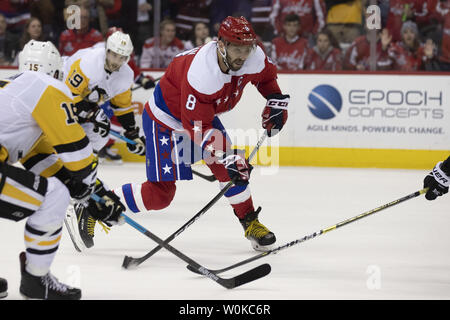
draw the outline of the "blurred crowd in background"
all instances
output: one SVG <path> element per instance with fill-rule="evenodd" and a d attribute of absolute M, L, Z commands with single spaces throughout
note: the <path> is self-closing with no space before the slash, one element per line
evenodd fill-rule
<path fill-rule="evenodd" d="M 182 51 L 199 46 L 216 39 L 220 22 L 227 16 L 244 16 L 251 22 L 259 38 L 259 44 L 280 70 L 324 70 L 328 71 L 347 70 L 450 71 L 450 0 L 247 0 L 0 0 L 0 64 L 18 66 L 17 54 L 30 39 L 53 42 L 64 56 L 68 56 L 80 49 L 90 47 L 99 42 L 105 41 L 109 28 L 118 27 L 131 36 L 135 51 L 134 58 L 137 65 L 142 68 L 166 68 L 175 55 Z M 367 24 L 367 7 L 374 4 L 378 6 L 381 19 L 381 27 L 375 31 L 372 55 Z M 69 29 L 67 20 L 72 18 L 71 11 L 66 9 L 75 4 L 79 9 L 79 28 Z M 158 34 L 154 35 L 155 25 L 155 4 L 158 8 L 156 16 Z"/>

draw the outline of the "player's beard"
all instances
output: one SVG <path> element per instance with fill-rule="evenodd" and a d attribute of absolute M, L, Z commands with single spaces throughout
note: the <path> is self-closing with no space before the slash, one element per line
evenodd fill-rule
<path fill-rule="evenodd" d="M 235 59 L 231 61 L 229 58 L 229 56 L 226 57 L 227 61 L 231 71 L 237 71 L 241 69 L 245 62 L 245 60 L 239 59 Z"/>
<path fill-rule="evenodd" d="M 111 64 L 107 59 L 105 62 L 105 69 L 106 69 L 111 72 L 114 72 L 120 69 L 121 65 L 114 63 Z"/>

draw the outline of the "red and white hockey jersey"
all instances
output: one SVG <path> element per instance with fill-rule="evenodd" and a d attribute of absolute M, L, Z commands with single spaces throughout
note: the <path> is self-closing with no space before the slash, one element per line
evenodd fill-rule
<path fill-rule="evenodd" d="M 146 106 L 146 110 L 152 119 L 173 130 L 187 130 L 191 136 L 202 134 L 202 147 L 205 147 L 214 131 L 212 123 L 216 115 L 232 110 L 240 100 L 245 86 L 250 82 L 255 85 L 260 93 L 265 97 L 271 93 L 282 93 L 276 81 L 277 76 L 276 67 L 268 58 L 258 45 L 255 50 L 248 58 L 239 71 L 230 71 L 224 74 L 219 67 L 215 41 L 211 41 L 203 46 L 195 48 L 177 55 L 167 69 Z M 227 146 L 223 139 L 222 148 Z"/>

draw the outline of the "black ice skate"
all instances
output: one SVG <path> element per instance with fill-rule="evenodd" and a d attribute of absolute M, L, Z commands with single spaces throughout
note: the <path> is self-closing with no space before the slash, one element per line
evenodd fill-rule
<path fill-rule="evenodd" d="M 81 300 L 81 289 L 71 287 L 60 282 L 49 272 L 44 276 L 34 276 L 27 272 L 25 268 L 26 262 L 26 256 L 24 251 L 19 255 L 21 270 L 21 276 L 20 293 L 25 299 L 48 300 Z"/>
<path fill-rule="evenodd" d="M 70 205 L 67 211 L 65 220 L 65 224 L 75 248 L 77 251 L 81 252 L 85 250 L 94 246 L 94 240 L 93 240 L 95 231 L 96 221 L 89 213 L 87 209 L 84 204 L 75 204 L 74 206 Z M 102 227 L 105 232 L 108 233 L 110 228 L 104 224 L 99 221 L 99 223 Z"/>
<path fill-rule="evenodd" d="M 5 298 L 8 294 L 7 292 L 8 288 L 8 284 L 6 279 L 2 278 L 0 278 L 0 299 L 3 298 Z"/>
<path fill-rule="evenodd" d="M 257 251 L 269 251 L 271 248 L 271 244 L 275 243 L 276 239 L 275 235 L 262 224 L 258 219 L 259 212 L 261 211 L 261 206 L 255 211 L 247 214 L 243 219 L 239 219 L 244 229 L 245 233 L 245 237 L 250 240 L 253 248 Z"/>

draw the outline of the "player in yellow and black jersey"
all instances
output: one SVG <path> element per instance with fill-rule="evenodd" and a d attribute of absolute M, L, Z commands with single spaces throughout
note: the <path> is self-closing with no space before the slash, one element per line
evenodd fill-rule
<path fill-rule="evenodd" d="M 40 299 L 81 299 L 81 290 L 61 283 L 51 274 L 49 270 L 58 248 L 67 207 L 71 197 L 79 201 L 88 200 L 95 187 L 97 166 L 90 142 L 81 126 L 77 122 L 72 110 L 73 100 L 71 92 L 61 81 L 61 58 L 58 51 L 51 42 L 42 42 L 31 40 L 19 55 L 19 74 L 9 79 L 0 80 L 0 97 L 2 111 L 0 115 L 0 217 L 16 221 L 27 218 L 25 229 L 25 240 L 26 252 L 20 253 L 21 269 L 20 293 L 27 298 Z M 100 195 L 106 202 L 95 218 L 116 224 L 124 207 L 111 191 Z M 46 177 L 15 165 L 21 159 L 32 159 L 38 156 L 57 156 L 57 166 L 47 167 Z"/>
<path fill-rule="evenodd" d="M 105 116 L 99 104 L 109 101 L 117 119 L 125 130 L 124 137 L 134 141 L 133 145 L 128 142 L 127 147 L 130 152 L 140 155 L 144 155 L 146 150 L 144 137 L 136 125 L 132 104 L 131 86 L 134 82 L 134 73 L 127 63 L 133 51 L 133 47 L 130 36 L 118 30 L 111 34 L 108 38 L 105 45 L 80 50 L 65 60 L 64 65 L 64 82 L 74 96 L 74 113 L 87 134 L 95 151 L 99 151 L 107 144 L 110 127 L 109 119 Z M 75 211 L 68 210 L 66 225 L 70 234 L 76 250 L 81 251 L 94 245 L 93 241 L 95 226 L 95 221 L 93 221 L 91 211 L 96 209 L 92 202 L 88 205 L 74 205 Z"/>

